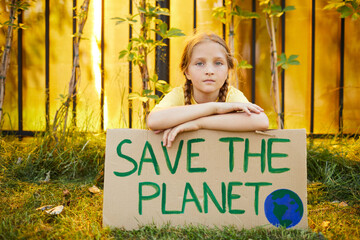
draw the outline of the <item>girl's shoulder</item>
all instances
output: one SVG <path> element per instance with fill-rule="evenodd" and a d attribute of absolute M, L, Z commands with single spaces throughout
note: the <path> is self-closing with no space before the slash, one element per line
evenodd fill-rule
<path fill-rule="evenodd" d="M 232 86 L 229 86 L 227 95 L 226 100 L 226 102 L 249 102 L 248 100 L 242 92 L 238 89 Z"/>
<path fill-rule="evenodd" d="M 183 87 L 174 87 L 170 92 L 166 94 L 162 100 L 156 105 L 154 109 L 161 109 L 176 106 L 180 106 L 184 105 L 184 92 Z"/>

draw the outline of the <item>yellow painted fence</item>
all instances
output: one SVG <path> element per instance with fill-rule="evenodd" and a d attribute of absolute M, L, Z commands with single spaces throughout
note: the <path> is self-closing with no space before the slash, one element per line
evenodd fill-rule
<path fill-rule="evenodd" d="M 286 56 L 293 54 L 299 55 L 300 65 L 291 67 L 284 72 L 284 111 L 285 129 L 306 128 L 308 133 L 327 134 L 339 133 L 339 118 L 342 112 L 343 133 L 358 133 L 360 122 L 360 69 L 358 61 L 360 54 L 360 20 L 345 19 L 343 30 L 344 34 L 343 96 L 340 95 L 341 63 L 341 19 L 336 11 L 322 10 L 328 1 L 322 0 L 316 1 L 314 14 L 311 0 L 292 0 L 285 3 L 295 6 L 296 10 L 286 13 L 283 27 L 279 22 L 278 34 L 279 48 L 281 50 L 281 40 L 283 36 Z M 19 111 L 23 112 L 21 126 L 23 131 L 43 131 L 46 127 L 46 71 L 45 6 L 49 3 L 49 77 L 49 117 L 51 122 L 61 102 L 61 96 L 66 94 L 72 67 L 73 1 L 38 0 L 30 1 L 31 7 L 23 13 L 23 21 L 27 27 L 22 34 L 22 63 L 18 63 L 18 32 L 14 33 L 13 47 L 11 54 L 11 65 L 6 81 L 6 91 L 4 108 L 5 116 L 3 130 L 19 131 Z M 122 128 L 131 126 L 135 128 L 140 127 L 139 118 L 140 102 L 132 103 L 132 116 L 129 117 L 129 102 L 127 98 L 131 81 L 132 91 L 140 91 L 142 85 L 139 71 L 135 65 L 132 69 L 132 80 L 129 82 L 129 63 L 123 59 L 118 59 L 119 52 L 127 47 L 129 39 L 129 26 L 125 23 L 116 25 L 112 17 L 128 17 L 131 3 L 133 12 L 137 14 L 136 1 L 124 0 L 91 0 L 89 14 L 85 27 L 84 38 L 80 44 L 81 79 L 78 90 L 76 108 L 77 126 L 83 131 L 99 131 L 101 124 L 100 112 L 104 114 L 103 128 Z M 270 118 L 272 127 L 276 127 L 276 118 L 270 96 L 270 76 L 269 39 L 264 18 L 257 19 L 254 26 L 251 20 L 240 20 L 235 18 L 235 55 L 239 61 L 243 59 L 249 61 L 255 59 L 255 71 L 251 69 L 244 70 L 240 82 L 239 87 L 250 100 L 254 98 L 256 103 L 264 108 Z M 223 24 L 212 16 L 213 8 L 223 5 L 223 0 L 170 0 L 170 26 L 179 28 L 188 36 L 194 32 L 194 22 L 198 31 L 212 31 L 223 36 Z M 169 58 L 169 78 L 172 87 L 184 84 L 184 78 L 179 69 L 179 61 L 186 37 L 170 39 Z M 4 0 L 0 0 L 0 22 L 6 21 L 9 14 Z M 250 11 L 254 2 L 250 0 L 238 0 L 233 2 Z M 103 73 L 104 105 L 101 109 L 101 77 Z M 155 53 L 150 57 L 150 72 L 154 73 Z M 2 29 L 0 37 L 0 46 L 4 46 L 6 32 Z M 22 71 L 22 84 L 19 89 L 19 71 Z M 256 11 L 261 14 L 260 6 L 256 0 Z M 133 34 L 140 28 L 134 25 Z M 101 57 L 103 53 L 103 69 L 101 69 Z M 255 72 L 255 83 L 250 82 Z M 254 28 L 256 39 L 251 38 Z M 285 36 L 279 31 L 284 27 Z M 341 111 L 340 98 L 343 102 Z M 255 55 L 251 55 L 254 47 Z"/>

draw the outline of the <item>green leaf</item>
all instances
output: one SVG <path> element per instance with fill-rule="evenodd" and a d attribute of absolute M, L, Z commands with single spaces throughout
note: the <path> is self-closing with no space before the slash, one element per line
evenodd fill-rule
<path fill-rule="evenodd" d="M 147 102 L 149 99 L 150 98 L 144 97 L 139 97 L 139 100 L 143 102 Z"/>
<path fill-rule="evenodd" d="M 158 79 L 158 75 L 156 74 L 154 74 L 152 78 L 149 78 L 150 81 L 156 83 L 156 82 Z"/>
<path fill-rule="evenodd" d="M 289 61 L 289 64 L 292 65 L 300 65 L 300 62 L 297 60 L 292 60 L 294 61 Z"/>
<path fill-rule="evenodd" d="M 129 22 L 129 24 L 132 24 L 137 22 L 137 20 L 133 18 L 135 17 L 133 16 L 129 17 L 127 17 L 127 19 Z"/>
<path fill-rule="evenodd" d="M 281 68 L 285 70 L 288 69 L 289 65 L 286 63 L 282 65 L 281 64 Z"/>
<path fill-rule="evenodd" d="M 126 19 L 118 17 L 114 17 L 116 18 L 112 18 L 112 20 L 118 20 L 115 22 L 115 26 L 116 25 L 123 23 L 125 20 L 126 22 Z"/>
<path fill-rule="evenodd" d="M 245 60 L 244 60 L 240 61 L 240 62 L 237 67 L 240 68 L 245 69 L 249 69 L 253 68 L 252 65 L 248 64 L 249 63 Z"/>
<path fill-rule="evenodd" d="M 271 6 L 271 11 L 274 12 L 282 12 L 282 7 L 279 5 L 274 5 L 276 4 L 272 5 Z"/>
<path fill-rule="evenodd" d="M 350 3 L 355 10 L 359 7 L 360 1 L 359 1 L 354 0 L 350 1 Z"/>
<path fill-rule="evenodd" d="M 139 12 L 143 13 L 147 13 L 146 9 L 143 8 L 139 6 L 138 7 Z"/>
<path fill-rule="evenodd" d="M 162 34 L 166 34 L 167 28 L 168 30 L 168 25 L 164 22 L 159 26 L 159 30 Z"/>
<path fill-rule="evenodd" d="M 156 9 L 157 8 L 149 5 L 149 9 L 148 7 L 149 11 L 149 12 L 153 13 Z"/>
<path fill-rule="evenodd" d="M 270 2 L 270 0 L 260 0 L 259 3 L 260 6 L 269 4 Z"/>
<path fill-rule="evenodd" d="M 119 17 L 114 17 L 112 18 L 111 19 L 111 20 L 124 21 L 126 21 L 126 19 Z"/>
<path fill-rule="evenodd" d="M 170 28 L 168 32 L 166 34 L 167 38 L 173 37 L 177 37 L 184 36 L 186 35 L 182 32 L 182 30 L 175 28 Z"/>
<path fill-rule="evenodd" d="M 222 6 L 221 7 L 217 7 L 213 8 L 212 16 L 219 19 L 222 23 L 226 23 L 226 7 Z"/>
<path fill-rule="evenodd" d="M 300 62 L 295 58 L 298 58 L 298 55 L 290 55 L 290 56 L 287 60 L 285 53 L 282 53 L 279 57 L 279 61 L 277 61 L 276 66 L 277 67 L 281 67 L 283 69 L 289 69 L 287 68 L 291 65 L 300 65 Z"/>
<path fill-rule="evenodd" d="M 156 90 L 157 90 L 163 93 L 168 93 L 171 89 L 170 85 L 165 81 L 163 80 L 158 80 L 155 84 L 155 86 Z"/>
<path fill-rule="evenodd" d="M 288 61 L 292 61 L 296 59 L 298 56 L 299 55 L 291 55 L 288 59 Z M 284 55 L 285 55 L 285 54 L 284 53 Z M 285 58 L 286 58 L 286 57 L 285 56 Z"/>
<path fill-rule="evenodd" d="M 255 12 L 251 12 L 246 10 L 242 10 L 237 4 L 234 8 L 234 11 L 231 12 L 230 15 L 242 17 L 240 18 L 245 19 L 253 19 L 258 18 L 261 16 Z"/>
<path fill-rule="evenodd" d="M 128 54 L 128 61 L 133 61 L 135 56 L 134 53 L 132 53 L 132 52 Z"/>
<path fill-rule="evenodd" d="M 140 96 L 140 94 L 136 92 L 131 92 L 133 93 L 129 93 L 128 98 L 129 100 L 138 99 Z"/>
<path fill-rule="evenodd" d="M 119 59 L 123 58 L 128 52 L 127 50 L 122 50 L 119 55 Z"/>
<path fill-rule="evenodd" d="M 360 15 L 359 13 L 354 13 L 351 18 L 352 20 L 356 20 L 359 19 Z"/>
<path fill-rule="evenodd" d="M 153 90 L 149 89 L 144 89 L 143 92 L 143 94 L 141 95 L 145 96 L 153 92 Z"/>
<path fill-rule="evenodd" d="M 353 13 L 353 10 L 349 7 L 345 5 L 346 6 L 343 6 L 337 9 L 337 11 L 341 13 L 340 17 L 343 18 L 345 18 L 349 16 Z"/>
<path fill-rule="evenodd" d="M 337 0 L 333 1 L 329 1 L 329 4 L 328 4 L 322 9 L 327 10 L 334 9 L 334 8 L 336 9 L 341 7 L 345 5 L 346 3 L 344 1 L 340 0 Z"/>
<path fill-rule="evenodd" d="M 154 42 L 154 40 L 152 39 L 148 39 L 144 42 L 147 44 L 152 45 Z"/>
<path fill-rule="evenodd" d="M 286 57 L 285 53 L 282 53 L 279 57 L 280 61 L 286 61 Z"/>
<path fill-rule="evenodd" d="M 295 7 L 293 6 L 288 6 L 284 8 L 283 11 L 284 12 L 295 10 Z"/>
<path fill-rule="evenodd" d="M 161 9 L 155 12 L 157 15 L 161 15 L 170 16 L 169 10 L 166 8 L 159 8 Z"/>
<path fill-rule="evenodd" d="M 148 95 L 147 98 L 152 99 L 158 100 L 159 98 L 159 96 L 155 95 Z"/>

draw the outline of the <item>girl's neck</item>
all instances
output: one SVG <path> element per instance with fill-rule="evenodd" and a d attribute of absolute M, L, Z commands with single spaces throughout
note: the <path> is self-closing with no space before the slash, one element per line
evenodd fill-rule
<path fill-rule="evenodd" d="M 219 94 L 219 91 L 218 91 L 211 93 L 204 93 L 196 91 L 193 91 L 193 97 L 194 99 L 198 104 L 203 103 L 212 102 L 216 102 L 218 98 Z"/>

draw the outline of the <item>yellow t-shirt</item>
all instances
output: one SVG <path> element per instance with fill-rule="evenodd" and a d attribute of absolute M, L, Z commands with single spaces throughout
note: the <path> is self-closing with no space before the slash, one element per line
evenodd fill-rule
<path fill-rule="evenodd" d="M 175 106 L 181 106 L 185 105 L 184 92 L 183 87 L 176 87 L 171 91 L 155 106 L 153 110 L 157 110 Z M 226 98 L 226 102 L 249 102 L 242 92 L 234 87 L 230 86 L 228 90 Z M 191 101 L 192 104 L 197 104 L 194 98 L 192 96 Z"/>

